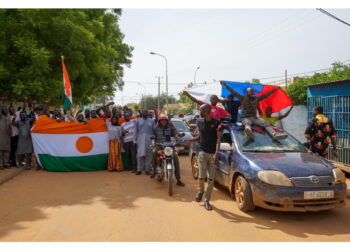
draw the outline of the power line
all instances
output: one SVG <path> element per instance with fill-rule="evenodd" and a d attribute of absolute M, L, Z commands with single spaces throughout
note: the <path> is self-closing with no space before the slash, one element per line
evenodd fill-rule
<path fill-rule="evenodd" d="M 295 22 L 288 23 L 271 32 L 267 32 L 265 38 L 263 35 L 262 39 L 258 39 L 253 41 L 253 43 L 240 47 L 238 51 L 232 55 L 237 55 L 241 53 L 245 50 L 247 50 L 263 44 L 267 42 L 275 39 L 276 37 L 279 38 L 281 37 L 281 34 L 285 33 L 293 29 L 298 28 L 306 23 L 311 23 L 315 18 L 320 17 L 307 13 L 304 15 Z"/>
<path fill-rule="evenodd" d="M 305 74 L 314 73 L 321 71 L 323 71 L 331 69 L 331 67 L 327 67 L 329 68 L 324 68 L 310 71 L 306 72 L 301 72 L 287 75 L 290 76 L 305 75 Z M 274 79 L 284 79 L 285 75 L 281 75 L 277 76 L 267 77 L 262 78 L 258 78 L 259 80 Z M 341 62 L 342 63 L 349 62 L 350 60 L 350 59 L 346 60 Z"/>
<path fill-rule="evenodd" d="M 340 22 L 341 22 L 346 25 L 350 26 L 350 24 L 335 16 L 325 10 L 321 8 L 317 8 L 315 9 L 326 15 Z"/>

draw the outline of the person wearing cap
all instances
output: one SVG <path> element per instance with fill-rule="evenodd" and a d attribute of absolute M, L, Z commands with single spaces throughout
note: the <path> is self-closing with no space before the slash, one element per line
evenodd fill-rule
<path fill-rule="evenodd" d="M 155 143 L 160 143 L 171 142 L 173 137 L 175 141 L 176 140 L 177 132 L 175 128 L 176 127 L 171 126 L 169 120 L 168 116 L 164 114 L 160 114 L 162 115 L 159 115 L 157 124 L 154 131 L 155 141 Z M 185 186 L 185 184 L 180 180 L 181 178 L 180 173 L 179 160 L 178 156 L 175 152 L 174 154 L 174 158 L 175 176 L 177 180 L 177 185 L 180 186 Z M 151 176 L 149 177 L 154 178 L 155 174 L 157 154 L 158 149 L 159 150 L 156 146 L 153 153 L 152 162 L 153 172 Z"/>

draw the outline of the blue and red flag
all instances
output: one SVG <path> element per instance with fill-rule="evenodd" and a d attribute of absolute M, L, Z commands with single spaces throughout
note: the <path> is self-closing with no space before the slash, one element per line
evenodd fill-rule
<path fill-rule="evenodd" d="M 272 107 L 272 113 L 278 112 L 287 107 L 292 105 L 293 103 L 292 99 L 282 90 L 284 89 L 279 89 L 267 98 L 259 102 L 259 108 L 264 114 L 267 107 Z M 277 87 L 273 85 L 256 84 L 252 83 L 246 83 L 227 81 L 223 81 L 228 85 L 237 92 L 242 95 L 246 95 L 246 88 L 250 88 L 254 89 L 255 95 L 259 96 L 272 90 Z M 221 96 L 225 98 L 232 93 L 223 85 L 221 91 Z"/>

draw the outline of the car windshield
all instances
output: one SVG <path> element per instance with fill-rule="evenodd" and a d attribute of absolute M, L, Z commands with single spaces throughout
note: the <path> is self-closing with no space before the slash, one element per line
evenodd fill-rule
<path fill-rule="evenodd" d="M 239 145 L 243 152 L 307 152 L 307 148 L 298 141 L 289 135 L 286 139 L 276 141 L 271 139 L 273 138 L 263 130 L 258 128 L 253 128 L 253 132 L 255 136 L 255 140 L 253 141 L 247 138 L 243 130 L 239 130 L 235 131 L 236 139 L 237 137 Z"/>
<path fill-rule="evenodd" d="M 189 129 L 184 122 L 180 121 L 173 121 L 172 119 L 171 123 L 172 122 L 178 132 L 189 132 Z"/>

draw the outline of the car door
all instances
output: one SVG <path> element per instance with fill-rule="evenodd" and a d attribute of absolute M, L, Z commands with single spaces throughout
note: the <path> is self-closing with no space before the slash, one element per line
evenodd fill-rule
<path fill-rule="evenodd" d="M 229 184 L 230 165 L 231 165 L 233 151 L 231 150 L 219 150 L 218 155 L 218 162 L 216 165 L 216 170 L 215 181 L 224 186 L 228 186 Z M 221 143 L 228 143 L 231 147 L 232 148 L 232 139 L 229 130 L 223 130 L 222 132 Z"/>

